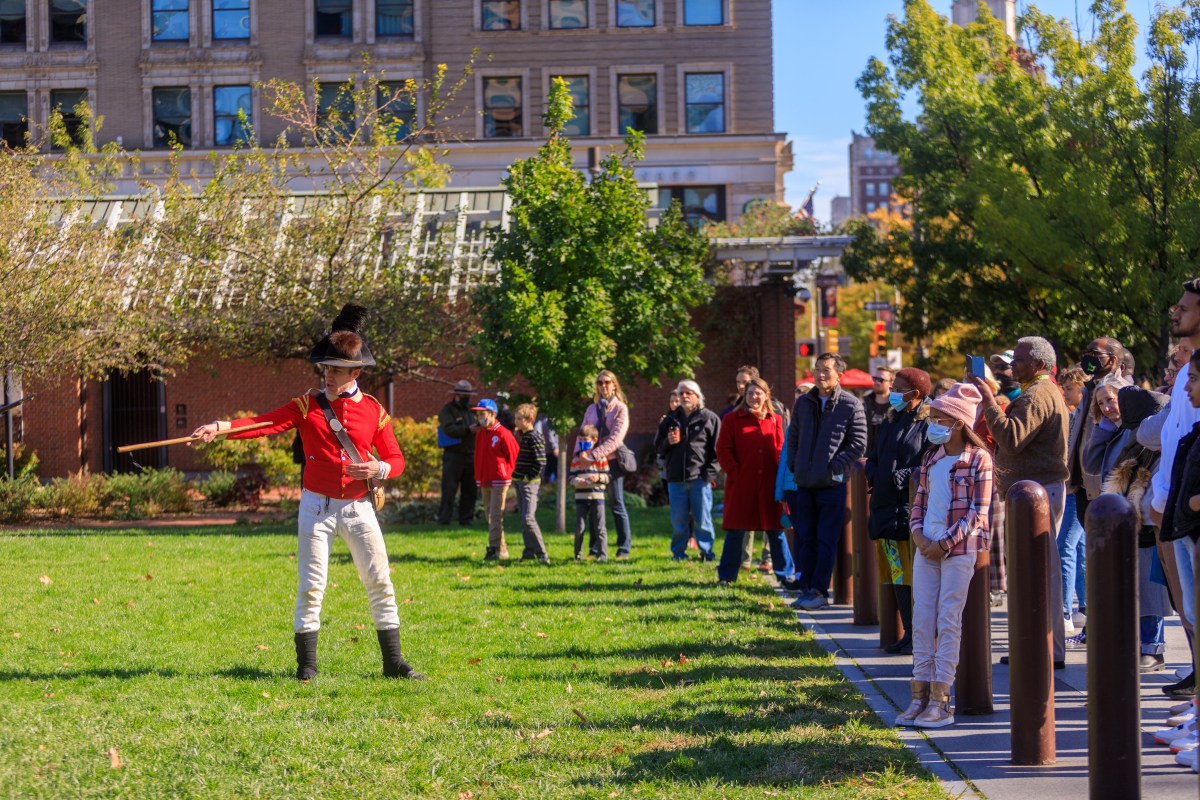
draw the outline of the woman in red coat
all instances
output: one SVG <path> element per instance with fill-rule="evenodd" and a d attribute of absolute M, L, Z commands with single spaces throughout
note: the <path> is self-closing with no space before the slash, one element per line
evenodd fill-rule
<path fill-rule="evenodd" d="M 794 567 L 781 522 L 782 505 L 775 499 L 775 479 L 785 435 L 783 418 L 771 411 L 769 386 L 761 378 L 754 378 L 747 386 L 742 402 L 723 418 L 716 446 L 717 459 L 727 477 L 724 498 L 723 525 L 726 535 L 718 570 L 719 582 L 727 584 L 736 581 L 740 568 L 743 541 L 746 531 L 763 530 L 770 545 L 775 571 L 786 584 L 794 579 Z"/>

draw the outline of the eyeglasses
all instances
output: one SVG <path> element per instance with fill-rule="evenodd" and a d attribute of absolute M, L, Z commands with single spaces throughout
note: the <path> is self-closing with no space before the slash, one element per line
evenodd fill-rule
<path fill-rule="evenodd" d="M 1099 357 L 1107 356 L 1108 357 L 1112 357 L 1113 354 L 1110 352 L 1092 348 L 1085 351 L 1085 354 L 1093 355 Z"/>
<path fill-rule="evenodd" d="M 595 384 L 599 386 L 602 385 L 610 385 L 614 382 L 608 379 L 602 380 L 597 380 Z"/>

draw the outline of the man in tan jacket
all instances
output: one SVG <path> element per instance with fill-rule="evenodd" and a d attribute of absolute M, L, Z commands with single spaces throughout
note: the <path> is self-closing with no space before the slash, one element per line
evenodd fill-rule
<path fill-rule="evenodd" d="M 1012 363 L 1013 375 L 1022 385 L 1022 393 L 1005 408 L 1000 407 L 987 384 L 978 378 L 973 380 L 983 396 L 981 411 L 996 443 L 994 462 L 998 496 L 1003 503 L 1010 487 L 1019 481 L 1031 480 L 1045 487 L 1050 503 L 1050 534 L 1052 539 L 1058 530 L 1064 513 L 1066 481 L 1068 477 L 1067 456 L 1069 413 L 1061 393 L 1049 377 L 1057 358 L 1052 343 L 1041 337 L 1024 337 L 1017 342 Z M 1050 606 L 1056 610 L 1062 607 L 1062 579 L 1057 547 L 1050 541 Z M 1057 669 L 1065 662 L 1065 638 L 1064 619 L 1059 612 L 1052 615 L 1054 633 L 1054 661 Z"/>

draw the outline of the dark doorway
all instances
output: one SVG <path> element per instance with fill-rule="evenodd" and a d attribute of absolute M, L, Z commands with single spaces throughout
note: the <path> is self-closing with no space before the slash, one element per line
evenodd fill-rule
<path fill-rule="evenodd" d="M 165 385 L 148 370 L 134 372 L 112 372 L 103 385 L 104 459 L 104 472 L 133 472 L 143 468 L 161 468 L 166 466 L 166 448 L 162 447 L 123 454 L 116 453 L 117 446 L 166 439 Z"/>

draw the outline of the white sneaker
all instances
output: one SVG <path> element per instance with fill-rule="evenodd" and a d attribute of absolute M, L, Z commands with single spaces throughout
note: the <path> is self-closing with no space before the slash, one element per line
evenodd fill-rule
<path fill-rule="evenodd" d="M 1166 719 L 1166 724 L 1172 726 L 1189 722 L 1195 719 L 1195 708 L 1188 708 L 1188 710 L 1182 712 L 1171 716 Z"/>
<path fill-rule="evenodd" d="M 1064 631 L 1067 636 L 1073 635 L 1076 631 L 1071 612 L 1064 612 Z"/>
<path fill-rule="evenodd" d="M 1187 767 L 1195 771 L 1197 764 L 1197 756 L 1200 755 L 1197 750 L 1190 750 L 1181 752 L 1175 755 L 1175 760 L 1177 764 Z"/>
<path fill-rule="evenodd" d="M 828 606 L 829 602 L 824 593 L 816 592 L 813 596 L 800 603 L 801 608 L 808 610 L 816 610 Z"/>
<path fill-rule="evenodd" d="M 1153 738 L 1158 744 L 1168 746 L 1177 739 L 1184 737 L 1196 730 L 1196 722 L 1194 718 L 1193 720 L 1177 725 L 1173 727 L 1159 730 L 1154 733 Z"/>
<path fill-rule="evenodd" d="M 1176 753 L 1191 751 L 1196 750 L 1200 740 L 1194 727 L 1190 733 L 1171 742 L 1170 747 L 1171 752 Z"/>
<path fill-rule="evenodd" d="M 1072 621 L 1076 629 L 1081 629 L 1086 625 L 1087 619 L 1087 615 L 1078 611 L 1074 611 L 1072 615 Z"/>
<path fill-rule="evenodd" d="M 1193 708 L 1194 706 L 1194 701 L 1186 701 L 1170 706 L 1167 713 L 1172 716 L 1181 714 Z"/>

